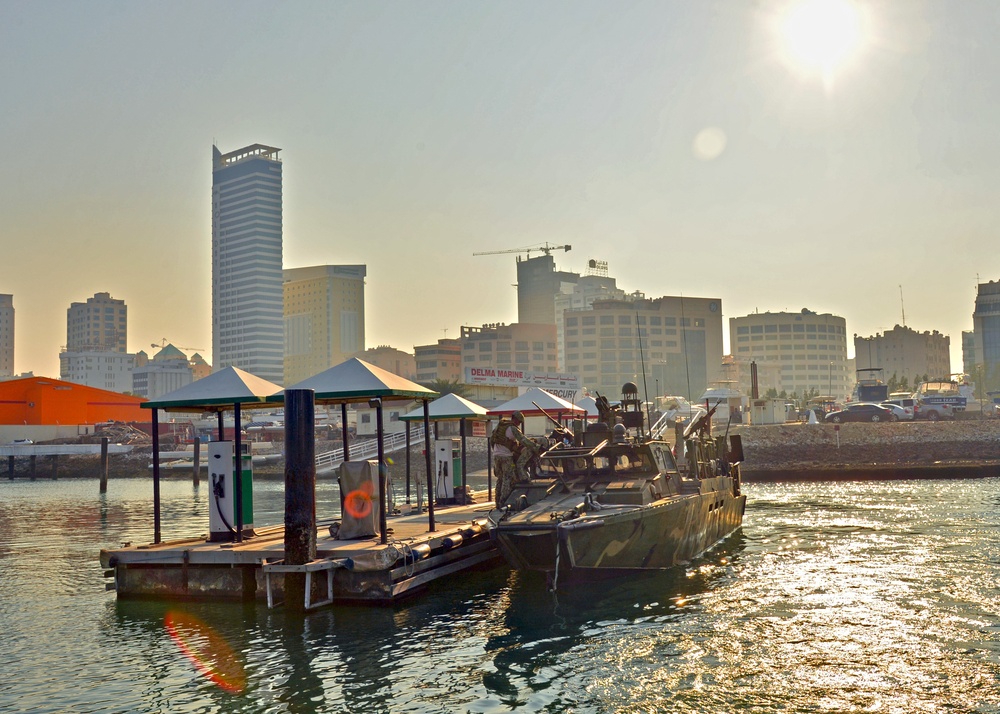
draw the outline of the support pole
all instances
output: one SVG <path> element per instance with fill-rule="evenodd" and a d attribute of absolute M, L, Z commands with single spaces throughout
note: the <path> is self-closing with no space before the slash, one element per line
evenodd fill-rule
<path fill-rule="evenodd" d="M 462 463 L 461 470 L 462 495 L 461 502 L 464 505 L 468 503 L 467 496 L 467 471 L 466 424 L 466 419 L 462 418 L 460 422 L 461 452 Z"/>
<path fill-rule="evenodd" d="M 350 455 L 348 439 L 349 439 L 349 432 L 347 418 L 347 403 L 343 402 L 341 405 L 342 427 L 343 457 L 344 462 L 350 461 Z"/>
<path fill-rule="evenodd" d="M 161 520 L 160 497 L 160 451 L 158 417 L 158 410 L 154 408 L 152 412 L 153 463 L 153 489 L 154 511 L 154 543 L 161 543 Z"/>
<path fill-rule="evenodd" d="M 405 471 L 406 475 L 406 503 L 411 504 L 411 421 L 406 421 L 405 431 L 406 449 Z"/>
<path fill-rule="evenodd" d="M 57 480 L 58 476 L 58 455 L 53 454 L 50 458 L 51 472 L 51 476 L 52 480 Z"/>
<path fill-rule="evenodd" d="M 109 444 L 108 437 L 102 437 L 101 440 L 100 467 L 100 484 L 99 493 L 107 493 L 108 475 L 108 446 Z"/>
<path fill-rule="evenodd" d="M 193 485 L 197 488 L 200 484 L 200 437 L 195 437 L 193 443 Z"/>
<path fill-rule="evenodd" d="M 243 500 L 242 485 L 243 459 L 241 437 L 241 418 L 240 403 L 234 403 L 234 429 L 235 471 L 234 484 L 236 541 L 239 543 L 243 541 Z"/>
<path fill-rule="evenodd" d="M 15 475 L 15 456 L 11 455 L 8 458 L 8 469 L 9 479 L 14 481 Z"/>
<path fill-rule="evenodd" d="M 316 558 L 315 433 L 314 391 L 306 389 L 292 389 L 284 391 L 285 419 L 285 486 L 284 537 L 285 565 L 305 565 Z M 305 600 L 305 572 L 285 573 L 285 601 L 288 608 L 300 612 L 304 610 Z"/>
<path fill-rule="evenodd" d="M 431 533 L 436 530 L 435 524 L 434 507 L 435 495 L 434 490 L 433 473 L 431 461 L 431 435 L 429 415 L 429 400 L 423 399 L 423 415 L 425 435 L 425 461 L 427 488 L 429 525 L 428 529 Z"/>
<path fill-rule="evenodd" d="M 224 424 L 224 414 L 222 410 L 217 412 L 218 432 L 218 441 L 225 441 Z"/>
<path fill-rule="evenodd" d="M 492 424 L 491 420 L 486 420 L 486 426 L 487 442 L 486 446 L 487 458 L 487 469 L 488 485 L 487 502 L 493 502 L 492 487 L 492 450 L 490 440 L 491 428 Z"/>
<path fill-rule="evenodd" d="M 37 458 L 35 454 L 31 454 L 29 458 L 29 468 L 30 480 L 33 481 L 36 479 L 36 464 Z"/>
<path fill-rule="evenodd" d="M 386 471 L 384 443 L 383 401 L 379 398 L 376 408 L 379 482 L 379 513 L 380 541 L 383 545 L 387 544 Z"/>

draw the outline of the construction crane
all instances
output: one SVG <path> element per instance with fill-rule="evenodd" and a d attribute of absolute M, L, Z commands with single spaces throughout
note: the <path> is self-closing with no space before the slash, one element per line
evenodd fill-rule
<path fill-rule="evenodd" d="M 480 252 L 472 253 L 476 256 L 502 254 L 521 253 L 526 253 L 530 259 L 531 252 L 541 252 L 548 256 L 552 251 L 559 250 L 568 251 L 572 249 L 572 245 L 552 246 L 547 243 L 539 246 L 533 246 L 522 248 L 511 249 L 492 251 Z"/>
<path fill-rule="evenodd" d="M 162 338 L 159 344 L 155 343 L 151 343 L 150 347 L 154 348 L 163 349 L 168 343 L 167 338 Z M 177 349 L 187 351 L 204 351 L 204 348 L 188 347 L 179 347 L 174 345 Z"/>

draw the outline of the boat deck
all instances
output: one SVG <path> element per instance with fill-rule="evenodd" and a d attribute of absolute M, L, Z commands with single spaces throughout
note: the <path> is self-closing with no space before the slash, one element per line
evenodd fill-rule
<path fill-rule="evenodd" d="M 314 575 L 312 601 L 392 603 L 431 581 L 472 568 L 500 562 L 500 555 L 491 542 L 485 524 L 492 503 L 435 507 L 435 531 L 429 531 L 426 512 L 388 517 L 387 522 L 387 544 L 381 544 L 379 536 L 340 541 L 330 535 L 330 522 L 317 526 L 316 559 L 306 566 L 284 565 L 284 526 L 263 528 L 241 542 L 211 542 L 202 537 L 101 551 L 101 563 L 119 597 L 197 599 L 218 598 L 279 600 L 283 593 L 283 579 L 287 572 L 308 572 Z"/>

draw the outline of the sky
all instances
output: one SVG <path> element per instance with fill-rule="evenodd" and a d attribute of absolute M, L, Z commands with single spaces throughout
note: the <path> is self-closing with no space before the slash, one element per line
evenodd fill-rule
<path fill-rule="evenodd" d="M 130 353 L 166 341 L 211 358 L 211 146 L 225 153 L 256 142 L 282 148 L 284 265 L 366 264 L 366 346 L 390 345 L 405 350 L 459 334 L 461 326 L 516 321 L 516 252 L 475 256 L 480 252 L 572 245 L 556 254 L 557 269 L 583 273 L 589 259 L 604 260 L 621 288 L 647 294 L 721 298 L 724 317 L 806 309 L 845 317 L 849 335 L 870 336 L 899 324 L 950 335 L 953 371 L 961 370 L 961 330 L 971 330 L 977 283 L 1000 279 L 995 239 L 1000 194 L 1000 2 L 985 0 L 853 3 L 836 14 L 796 24 L 805 4 L 846 0 L 698 0 L 530 2 L 195 2 L 0 0 L 0 137 L 0 293 L 13 294 L 16 317 L 15 371 L 57 377 L 69 305 L 105 291 L 128 304 Z"/>

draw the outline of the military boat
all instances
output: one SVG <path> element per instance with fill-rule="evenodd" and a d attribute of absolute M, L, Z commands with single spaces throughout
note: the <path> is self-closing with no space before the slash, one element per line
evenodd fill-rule
<path fill-rule="evenodd" d="M 613 409 L 599 396 L 600 421 L 595 424 L 576 423 L 572 431 L 558 427 L 549 439 L 555 444 L 540 454 L 530 480 L 516 485 L 508 500 L 490 514 L 491 538 L 512 568 L 546 572 L 554 588 L 559 578 L 578 579 L 628 572 L 666 569 L 693 560 L 741 527 L 747 497 L 741 493 L 740 466 L 743 449 L 738 435 L 711 436 L 711 410 L 689 427 L 682 437 L 683 455 L 676 461 L 670 444 L 642 433 L 643 416 L 637 408 L 629 412 L 627 400 L 623 400 L 624 409 Z"/>

